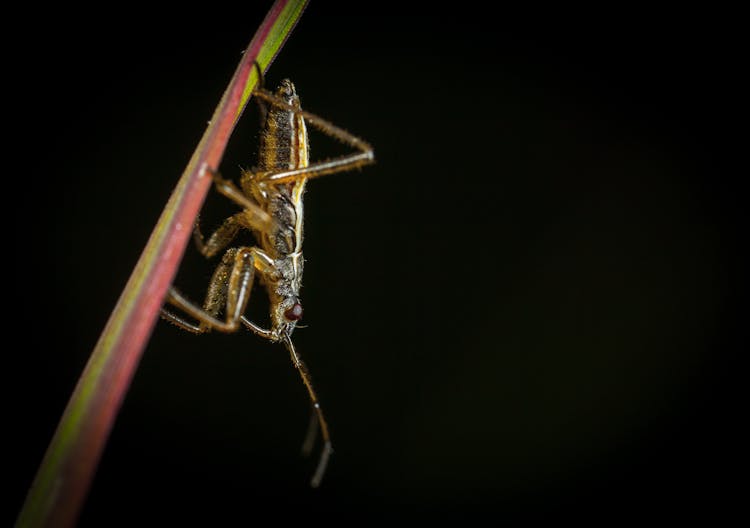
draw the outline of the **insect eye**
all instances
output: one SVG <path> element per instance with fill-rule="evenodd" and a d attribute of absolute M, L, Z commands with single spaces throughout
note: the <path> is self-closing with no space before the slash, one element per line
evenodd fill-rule
<path fill-rule="evenodd" d="M 303 311 L 302 307 L 300 303 L 296 303 L 284 312 L 284 316 L 287 320 L 292 321 L 297 321 L 301 319 L 303 315 Z"/>

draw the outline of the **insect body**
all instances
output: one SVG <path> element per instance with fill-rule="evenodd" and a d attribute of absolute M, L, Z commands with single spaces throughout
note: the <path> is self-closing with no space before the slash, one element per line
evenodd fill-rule
<path fill-rule="evenodd" d="M 284 343 L 308 391 L 324 444 L 319 463 L 311 482 L 313 488 L 319 485 L 332 450 L 328 428 L 306 368 L 294 346 L 291 335 L 303 312 L 299 297 L 304 263 L 302 252 L 303 230 L 303 195 L 307 179 L 363 166 L 374 161 L 373 150 L 367 143 L 320 118 L 301 109 L 294 85 L 288 80 L 283 80 L 274 94 L 260 88 L 253 93 L 267 108 L 261 139 L 258 170 L 243 172 L 240 187 L 212 173 L 218 191 L 242 207 L 241 211 L 231 216 L 206 240 L 196 223 L 194 237 L 199 251 L 209 259 L 225 249 L 224 254 L 211 279 L 203 305 L 198 306 L 172 287 L 165 301 L 179 309 L 196 322 L 162 307 L 162 317 L 185 330 L 196 333 L 204 333 L 213 329 L 224 332 L 233 332 L 244 326 L 258 335 L 271 341 Z M 356 153 L 316 163 L 309 164 L 306 123 L 357 149 Z M 244 316 L 254 279 L 258 277 L 268 292 L 271 328 L 265 329 Z M 249 229 L 254 235 L 257 245 L 227 248 L 241 229 Z M 305 443 L 307 451 L 312 442 L 308 439 Z"/>

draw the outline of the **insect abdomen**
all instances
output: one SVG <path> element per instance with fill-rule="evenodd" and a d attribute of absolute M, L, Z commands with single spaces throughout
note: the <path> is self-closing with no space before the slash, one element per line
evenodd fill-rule
<path fill-rule="evenodd" d="M 308 141 L 304 118 L 293 110 L 274 106 L 268 112 L 260 144 L 259 163 L 261 171 L 280 171 L 308 167 Z M 269 196 L 267 212 L 276 219 L 282 228 L 274 234 L 267 237 L 265 241 L 266 249 L 271 249 L 277 258 L 301 251 L 303 210 L 302 197 L 306 180 L 301 178 L 290 183 L 273 185 L 268 190 Z M 285 78 L 280 84 L 275 95 L 295 109 L 300 109 L 300 102 L 292 82 Z"/>
<path fill-rule="evenodd" d="M 261 139 L 259 158 L 260 169 L 264 171 L 277 171 L 300 168 L 308 166 L 308 147 L 306 127 L 302 116 L 290 110 L 283 108 L 274 107 L 268 111 L 264 128 Z M 300 103 L 293 84 L 288 79 L 281 82 L 275 94 L 294 108 L 300 109 Z"/>

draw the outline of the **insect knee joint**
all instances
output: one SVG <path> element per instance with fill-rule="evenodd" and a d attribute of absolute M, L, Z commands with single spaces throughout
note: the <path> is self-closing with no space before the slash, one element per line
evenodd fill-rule
<path fill-rule="evenodd" d="M 254 258 L 253 252 L 249 249 L 244 249 L 240 250 L 239 255 L 243 263 L 249 264 L 253 262 Z"/>

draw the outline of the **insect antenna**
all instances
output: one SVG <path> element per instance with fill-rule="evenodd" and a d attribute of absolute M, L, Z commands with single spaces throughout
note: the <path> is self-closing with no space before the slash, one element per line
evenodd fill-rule
<path fill-rule="evenodd" d="M 316 422 L 320 429 L 323 446 L 318 464 L 310 483 L 311 487 L 316 488 L 320 485 L 326 469 L 330 456 L 333 452 L 332 444 L 330 438 L 328 427 L 316 394 L 312 384 L 311 378 L 306 366 L 297 352 L 289 335 L 283 333 L 283 340 L 289 352 L 293 364 L 298 371 L 307 390 L 317 419 Z M 310 451 L 312 446 L 316 431 L 311 424 L 303 446 L 303 451 Z"/>
<path fill-rule="evenodd" d="M 314 406 L 311 406 L 312 411 L 311 412 L 307 431 L 301 448 L 301 452 L 304 457 L 308 457 L 311 453 L 318 433 L 319 426 L 317 414 L 315 411 Z"/>

